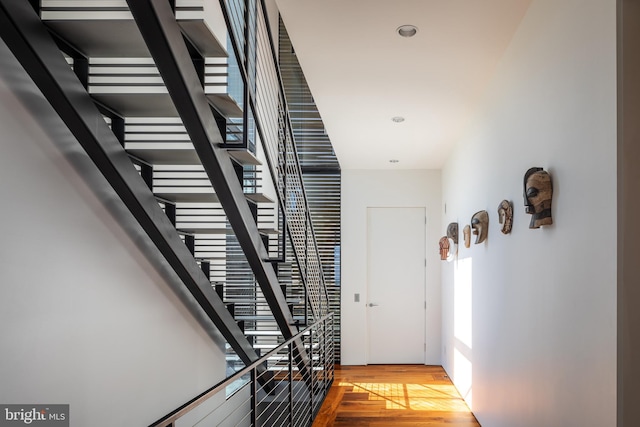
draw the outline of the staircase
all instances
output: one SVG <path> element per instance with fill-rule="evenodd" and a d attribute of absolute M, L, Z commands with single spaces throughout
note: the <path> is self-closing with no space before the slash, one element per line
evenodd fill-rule
<path fill-rule="evenodd" d="M 264 401 L 278 401 L 278 388 L 286 387 L 302 400 L 314 397 L 316 384 L 330 385 L 333 359 L 316 349 L 327 345 L 324 334 L 298 335 L 300 330 L 328 316 L 328 301 L 299 166 L 262 3 L 258 2 L 185 0 L 126 1 L 122 0 L 43 0 L 32 8 L 26 1 L 2 0 L 2 37 L 179 276 L 228 341 L 228 373 L 253 365 L 253 384 L 259 381 Z M 239 30 L 245 27 L 239 12 L 255 26 L 255 32 Z M 288 365 L 283 363 L 280 345 L 288 341 Z M 289 371 L 288 386 L 281 382 L 283 365 Z"/>

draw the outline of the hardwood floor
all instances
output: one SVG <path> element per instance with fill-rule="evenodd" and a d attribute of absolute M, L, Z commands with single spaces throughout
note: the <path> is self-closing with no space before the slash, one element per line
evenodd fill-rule
<path fill-rule="evenodd" d="M 363 427 L 418 426 L 481 427 L 449 379 L 441 366 L 405 365 L 336 366 L 334 382 L 312 427 L 336 426 Z"/>

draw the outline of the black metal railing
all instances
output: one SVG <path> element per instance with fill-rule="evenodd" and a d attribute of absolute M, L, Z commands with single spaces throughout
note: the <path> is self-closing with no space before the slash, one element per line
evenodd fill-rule
<path fill-rule="evenodd" d="M 238 60 L 244 64 L 239 68 L 248 74 L 244 80 L 251 86 L 246 107 L 247 114 L 253 113 L 257 132 L 263 145 L 269 167 L 279 199 L 280 207 L 283 213 L 286 230 L 293 254 L 288 259 L 298 271 L 295 276 L 299 278 L 307 294 L 309 310 L 305 315 L 317 320 L 329 311 L 329 298 L 325 283 L 320 256 L 310 215 L 291 124 L 269 24 L 263 1 L 243 0 L 221 0 L 221 6 L 227 22 L 231 40 L 236 44 L 234 51 L 245 55 L 239 55 Z M 249 24 L 256 27 L 255 31 L 245 31 Z"/>
<path fill-rule="evenodd" d="M 339 332 L 340 324 L 340 193 L 341 183 L 340 166 L 320 114 L 308 85 L 283 21 L 279 18 L 278 62 L 286 97 L 291 125 L 303 177 L 308 206 L 314 226 L 314 234 L 318 245 L 326 287 L 329 295 L 329 310 L 334 312 L 334 326 Z M 336 357 L 339 358 L 340 334 L 336 333 L 334 337 L 336 348 Z"/>
<path fill-rule="evenodd" d="M 310 426 L 333 382 L 334 377 L 333 332 L 333 314 L 328 314 L 315 323 L 279 345 L 258 360 L 239 371 L 150 425 L 150 427 L 174 427 L 178 425 L 185 425 L 248 426 Z M 302 341 L 309 357 L 311 377 L 306 379 L 295 360 L 294 340 Z M 260 381 L 261 374 L 257 368 L 266 366 L 272 374 L 270 392 L 267 391 Z"/>

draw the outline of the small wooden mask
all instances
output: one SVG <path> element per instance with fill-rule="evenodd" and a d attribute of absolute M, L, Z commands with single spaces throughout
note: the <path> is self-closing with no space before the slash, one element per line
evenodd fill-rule
<path fill-rule="evenodd" d="M 502 226 L 501 231 L 504 234 L 508 234 L 512 231 L 513 213 L 513 205 L 511 201 L 504 200 L 498 205 L 499 222 Z"/>
<path fill-rule="evenodd" d="M 448 225 L 447 230 L 447 237 L 451 239 L 452 239 L 455 244 L 458 244 L 458 224 L 457 222 L 453 222 Z"/>
<path fill-rule="evenodd" d="M 533 167 L 528 170 L 524 177 L 524 200 L 527 213 L 533 215 L 529 227 L 531 229 L 537 229 L 544 225 L 549 225 L 553 224 L 551 209 L 552 196 L 553 192 L 551 177 L 548 173 L 539 167 Z"/>
<path fill-rule="evenodd" d="M 471 229 L 470 225 L 465 225 L 464 229 L 463 227 L 464 244 L 465 248 L 469 248 L 470 246 L 471 233 Z"/>
<path fill-rule="evenodd" d="M 439 247 L 441 260 L 447 260 L 449 256 L 449 252 L 450 246 L 449 239 L 445 236 L 439 240 Z"/>
<path fill-rule="evenodd" d="M 488 234 L 488 223 L 489 219 L 488 212 L 485 210 L 478 212 L 474 214 L 471 221 L 471 225 L 473 229 L 473 234 L 477 236 L 476 239 L 475 244 L 483 243 L 486 239 Z"/>

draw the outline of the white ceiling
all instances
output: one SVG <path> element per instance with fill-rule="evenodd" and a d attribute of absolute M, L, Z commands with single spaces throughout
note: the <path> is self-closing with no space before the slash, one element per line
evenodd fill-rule
<path fill-rule="evenodd" d="M 530 0 L 276 0 L 296 53 L 341 165 L 342 169 L 438 169 L 443 165 L 451 148 L 464 132 L 467 124 L 479 105 L 485 88 L 529 5 Z M 416 25 L 419 30 L 414 38 L 401 38 L 395 30 L 403 24 Z M 391 118 L 399 115 L 407 119 L 402 123 L 394 123 Z M 389 163 L 390 159 L 398 159 L 399 163 Z"/>

